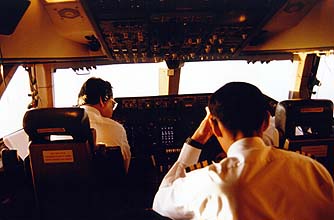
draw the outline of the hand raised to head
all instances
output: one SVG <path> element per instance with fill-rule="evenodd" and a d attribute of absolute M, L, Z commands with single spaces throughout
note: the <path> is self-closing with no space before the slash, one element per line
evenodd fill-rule
<path fill-rule="evenodd" d="M 212 116 L 210 112 L 208 107 L 205 107 L 206 113 L 206 115 L 194 133 L 191 138 L 196 141 L 202 144 L 205 144 L 210 138 L 213 134 L 210 123 L 210 120 Z"/>

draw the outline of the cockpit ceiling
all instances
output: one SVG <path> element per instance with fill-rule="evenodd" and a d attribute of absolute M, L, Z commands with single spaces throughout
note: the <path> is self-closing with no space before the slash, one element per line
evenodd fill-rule
<path fill-rule="evenodd" d="M 95 24 L 102 45 L 107 52 L 110 59 L 120 63 L 145 62 L 159 62 L 163 60 L 193 61 L 204 60 L 214 60 L 235 59 L 239 57 L 246 56 L 245 47 L 260 44 L 266 32 L 263 28 L 277 12 L 288 4 L 292 7 L 303 7 L 304 1 L 265 0 L 162 0 L 82 0 L 83 5 Z"/>

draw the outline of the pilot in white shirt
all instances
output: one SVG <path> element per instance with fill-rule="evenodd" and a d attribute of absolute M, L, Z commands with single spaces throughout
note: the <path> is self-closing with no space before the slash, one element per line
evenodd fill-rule
<path fill-rule="evenodd" d="M 82 85 L 80 92 L 78 96 L 78 103 L 81 107 L 85 109 L 88 115 L 91 127 L 95 129 L 96 133 L 96 144 L 103 144 L 107 147 L 114 147 L 119 146 L 121 150 L 124 162 L 124 166 L 127 173 L 129 167 L 131 158 L 131 154 L 130 147 L 128 143 L 126 132 L 123 126 L 118 122 L 112 119 L 111 119 L 113 112 L 117 105 L 113 98 L 112 87 L 110 83 L 99 78 L 91 77 Z"/>
<path fill-rule="evenodd" d="M 333 180 L 326 168 L 312 158 L 266 145 L 262 138 L 263 134 L 269 123 L 269 115 L 266 110 L 261 91 L 256 87 L 250 84 L 241 82 L 233 82 L 225 85 L 215 92 L 210 98 L 209 105 L 206 116 L 192 136 L 186 140 L 178 159 L 163 179 L 153 201 L 153 209 L 161 215 L 174 219 L 218 220 L 253 219 L 285 219 L 308 220 L 334 220 L 334 187 Z M 186 173 L 186 167 L 197 163 L 203 147 L 213 134 L 215 135 L 223 150 L 227 153 L 227 157 L 218 162 Z M 254 106 L 250 109 L 240 109 L 240 102 L 247 106 Z"/>

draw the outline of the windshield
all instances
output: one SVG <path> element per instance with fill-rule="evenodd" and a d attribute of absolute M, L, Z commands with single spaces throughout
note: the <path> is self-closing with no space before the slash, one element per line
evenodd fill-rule
<path fill-rule="evenodd" d="M 113 88 L 114 97 L 148 96 L 152 96 L 159 95 L 159 68 L 166 68 L 164 63 L 151 63 L 149 64 L 121 64 L 97 66 L 96 69 L 92 69 L 88 71 L 83 71 L 77 72 L 72 69 L 59 69 L 53 74 L 54 94 L 54 105 L 57 107 L 69 107 L 77 104 L 77 96 L 83 83 L 90 77 L 98 77 L 110 82 Z"/>
<path fill-rule="evenodd" d="M 213 61 L 209 62 L 202 62 L 186 63 L 182 69 L 180 81 L 180 87 L 179 94 L 196 93 L 210 93 L 215 91 L 223 85 L 232 81 L 241 81 L 248 82 L 255 85 L 260 88 L 263 93 L 278 101 L 280 101 L 288 98 L 289 91 L 293 88 L 294 78 L 297 66 L 290 61 L 273 61 L 269 63 L 262 63 L 258 62 L 254 63 L 248 63 L 245 61 Z"/>
<path fill-rule="evenodd" d="M 296 65 L 290 61 L 273 61 L 269 63 L 248 63 L 245 61 L 211 61 L 209 62 L 195 62 L 185 63 L 181 70 L 179 90 L 179 94 L 208 93 L 213 92 L 226 83 L 233 81 L 242 81 L 249 82 L 257 86 L 267 95 L 278 101 L 280 101 L 288 98 L 289 91 L 293 86 L 294 81 L 290 81 L 295 77 Z M 159 74 L 163 73 L 161 69 L 167 68 L 165 63 L 154 63 L 152 64 L 126 64 L 99 66 L 95 69 L 78 73 L 71 69 L 59 69 L 53 75 L 54 91 L 55 97 L 54 102 L 56 107 L 72 106 L 77 104 L 77 95 L 84 81 L 93 76 L 102 78 L 109 81 L 113 87 L 115 97 L 155 96 L 159 94 Z"/>
<path fill-rule="evenodd" d="M 289 61 L 274 61 L 267 63 L 255 62 L 257 63 L 248 63 L 245 61 L 215 61 L 185 63 L 181 70 L 179 90 L 179 94 L 206 93 L 212 93 L 224 84 L 231 81 L 242 81 L 249 82 L 257 86 L 268 96 L 278 101 L 288 99 L 289 92 L 293 89 L 297 67 L 296 63 Z M 109 81 L 113 85 L 114 97 L 159 96 L 159 78 L 160 74 L 166 74 L 163 70 L 167 68 L 166 63 L 160 63 L 138 64 L 123 64 L 98 66 L 94 69 L 87 71 L 76 72 L 72 69 L 59 69 L 53 74 L 54 96 L 54 103 L 55 107 L 69 107 L 77 104 L 77 95 L 84 81 L 93 76 L 100 77 Z M 17 70 L 0 100 L 0 116 L 1 122 L 0 137 L 3 137 L 16 131 L 22 128 L 22 120 L 28 105 L 31 101 L 28 73 L 21 66 Z M 315 87 L 313 98 L 323 98 L 334 99 L 334 94 L 332 91 L 334 80 L 334 60 L 333 56 L 323 56 L 320 61 L 318 75 L 321 85 Z"/>

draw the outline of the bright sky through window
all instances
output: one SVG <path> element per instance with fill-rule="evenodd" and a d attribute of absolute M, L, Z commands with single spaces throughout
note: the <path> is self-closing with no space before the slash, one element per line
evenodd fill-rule
<path fill-rule="evenodd" d="M 208 62 L 193 62 L 187 63 L 182 67 L 180 79 L 179 94 L 202 93 L 208 93 L 213 92 L 225 83 L 232 81 L 244 81 L 249 82 L 257 86 L 267 95 L 279 101 L 287 99 L 289 92 L 293 87 L 297 66 L 290 61 L 273 61 L 267 64 L 258 62 L 253 64 L 242 61 L 212 61 Z M 59 69 L 53 74 L 54 96 L 55 107 L 69 107 L 77 104 L 77 95 L 84 81 L 93 76 L 100 77 L 111 82 L 113 88 L 115 97 L 155 96 L 159 94 L 159 68 L 166 68 L 165 63 L 152 63 L 150 64 L 125 64 L 98 66 L 97 69 L 90 70 L 89 74 L 85 72 L 78 75 L 71 69 Z M 0 138 L 22 128 L 22 120 L 28 105 L 31 101 L 28 73 L 21 67 L 19 67 L 1 98 L 0 103 Z M 318 78 L 322 84 L 314 89 L 315 93 L 314 98 L 325 98 L 334 99 L 333 91 L 334 69 L 333 56 L 322 57 L 319 67 Z"/>

